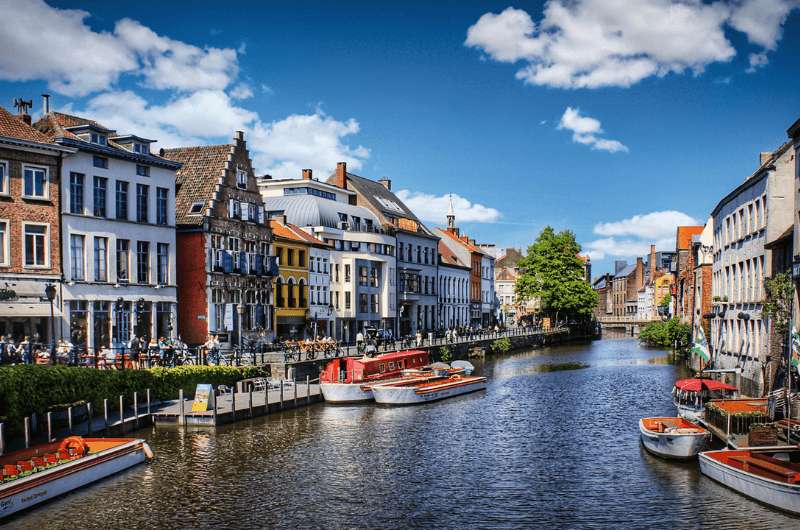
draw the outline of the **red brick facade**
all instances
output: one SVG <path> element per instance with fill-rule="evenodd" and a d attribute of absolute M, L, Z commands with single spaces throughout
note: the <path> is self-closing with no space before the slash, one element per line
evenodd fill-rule
<path fill-rule="evenodd" d="M 201 232 L 178 232 L 177 237 L 177 274 L 178 296 L 180 303 L 180 309 L 178 313 L 178 324 L 182 339 L 191 344 L 198 344 L 206 341 L 208 330 L 208 313 L 206 285 L 206 266 L 205 235 Z"/>

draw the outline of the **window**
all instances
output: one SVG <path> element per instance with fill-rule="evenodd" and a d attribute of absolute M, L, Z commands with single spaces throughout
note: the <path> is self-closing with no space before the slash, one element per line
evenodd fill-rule
<path fill-rule="evenodd" d="M 148 209 L 149 189 L 149 185 L 137 184 L 137 194 L 136 198 L 137 210 L 137 221 L 144 223 L 148 222 Z"/>
<path fill-rule="evenodd" d="M 290 248 L 286 248 L 287 254 L 287 258 L 286 265 L 288 266 L 292 266 L 294 261 L 294 249 Z"/>
<path fill-rule="evenodd" d="M 128 283 L 130 280 L 129 265 L 130 267 L 130 244 L 129 240 L 123 239 L 118 239 L 116 243 L 116 261 L 117 283 Z"/>
<path fill-rule="evenodd" d="M 107 238 L 101 237 L 94 237 L 94 277 L 95 281 L 103 282 L 107 281 Z"/>
<path fill-rule="evenodd" d="M 307 307 L 308 305 L 306 297 L 305 288 L 306 288 L 304 280 L 302 278 L 298 281 L 299 301 L 299 307 Z"/>
<path fill-rule="evenodd" d="M 136 153 L 145 154 L 149 154 L 149 144 L 143 143 L 134 143 L 133 146 L 133 151 Z"/>
<path fill-rule="evenodd" d="M 4 161 L 0 161 L 0 195 L 9 195 L 8 172 L 8 163 Z"/>
<path fill-rule="evenodd" d="M 90 139 L 91 143 L 101 145 L 107 145 L 107 136 L 103 134 L 92 132 L 90 136 Z"/>
<path fill-rule="evenodd" d="M 350 264 L 345 264 L 344 269 L 344 277 L 345 277 L 344 281 L 348 284 L 351 280 L 350 281 L 351 275 L 351 269 Z"/>
<path fill-rule="evenodd" d="M 359 266 L 359 285 L 364 286 L 368 285 L 367 284 L 367 267 L 365 266 Z"/>
<path fill-rule="evenodd" d="M 84 175 L 79 173 L 72 172 L 70 175 L 70 199 L 69 212 L 75 214 L 83 214 L 83 201 L 84 179 Z"/>
<path fill-rule="evenodd" d="M 157 187 L 157 216 L 156 223 L 160 225 L 164 225 L 168 224 L 168 201 L 169 191 L 167 188 L 163 188 Z"/>
<path fill-rule="evenodd" d="M 359 298 L 359 312 L 363 313 L 367 313 L 368 311 L 368 301 L 367 294 L 365 293 L 360 293 Z"/>
<path fill-rule="evenodd" d="M 149 177 L 150 175 L 150 166 L 140 165 L 137 164 L 136 169 L 136 174 L 140 176 L 142 176 Z"/>
<path fill-rule="evenodd" d="M 301 267 L 305 267 L 305 251 L 303 250 L 298 250 L 298 266 Z"/>
<path fill-rule="evenodd" d="M 8 221 L 2 220 L 4 221 L 0 221 L 0 265 L 6 266 L 9 265 L 9 252 L 8 248 L 9 244 Z"/>
<path fill-rule="evenodd" d="M 378 313 L 378 295 L 376 294 L 371 294 L 370 297 L 370 312 L 373 313 Z"/>
<path fill-rule="evenodd" d="M 46 168 L 29 166 L 24 166 L 23 170 L 24 182 L 24 187 L 23 194 L 25 197 L 40 198 L 48 198 L 48 191 L 47 187 L 48 181 L 47 172 Z"/>
<path fill-rule="evenodd" d="M 157 283 L 160 285 L 167 285 L 169 282 L 169 245 L 165 243 L 157 243 Z"/>
<path fill-rule="evenodd" d="M 85 242 L 85 236 L 76 234 L 72 234 L 70 237 L 70 249 L 71 271 L 71 279 L 81 281 L 85 280 L 84 248 Z"/>
<path fill-rule="evenodd" d="M 43 267 L 48 265 L 48 245 L 47 241 L 48 233 L 48 225 L 24 224 L 24 255 L 26 267 Z"/>
<path fill-rule="evenodd" d="M 116 181 L 116 219 L 124 220 L 128 220 L 128 182 L 124 181 Z"/>
<path fill-rule="evenodd" d="M 137 279 L 138 283 L 143 284 L 149 283 L 149 242 L 137 241 Z"/>
<path fill-rule="evenodd" d="M 237 187 L 244 189 L 248 188 L 247 187 L 247 172 L 241 169 L 237 169 L 236 175 L 236 179 Z"/>
<path fill-rule="evenodd" d="M 290 277 L 287 282 L 288 306 L 286 307 L 297 307 L 297 300 L 295 296 L 294 289 L 294 280 Z"/>
<path fill-rule="evenodd" d="M 93 159 L 93 166 L 98 168 L 107 169 L 108 167 L 108 159 L 104 157 L 98 156 L 94 156 Z"/>
<path fill-rule="evenodd" d="M 351 308 L 351 292 L 349 291 L 345 291 L 345 309 L 348 310 Z"/>
<path fill-rule="evenodd" d="M 93 193 L 94 205 L 93 212 L 95 217 L 106 217 L 107 182 L 107 178 L 95 176 L 94 181 Z"/>

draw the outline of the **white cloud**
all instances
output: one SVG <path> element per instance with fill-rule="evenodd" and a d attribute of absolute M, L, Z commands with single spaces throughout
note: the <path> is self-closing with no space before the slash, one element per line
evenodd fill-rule
<path fill-rule="evenodd" d="M 567 107 L 564 112 L 557 127 L 560 130 L 569 130 L 573 132 L 572 138 L 574 142 L 590 146 L 594 150 L 601 150 L 611 152 L 628 152 L 628 147 L 616 140 L 607 139 L 600 136 L 604 131 L 599 120 L 581 114 L 578 108 Z"/>
<path fill-rule="evenodd" d="M 451 198 L 451 195 L 447 194 L 438 196 L 422 192 L 415 192 L 403 189 L 396 192 L 397 196 L 422 220 L 440 223 L 445 222 Z M 472 202 L 468 199 L 456 194 L 452 194 L 452 202 L 457 221 L 464 222 L 494 223 L 501 218 L 501 213 L 496 209 Z"/>
<path fill-rule="evenodd" d="M 158 35 L 150 29 L 131 19 L 123 19 L 117 22 L 113 32 L 97 32 L 86 24 L 89 13 L 82 10 L 52 8 L 40 0 L 15 1 L 11 0 L 0 0 L 0 11 L 13 17 L 13 23 L 6 23 L 0 34 L 0 79 L 15 81 L 45 80 L 51 90 L 70 96 L 80 96 L 113 88 L 121 75 L 127 74 L 141 78 L 146 86 L 161 89 L 193 90 L 206 89 L 224 89 L 238 75 L 238 62 L 236 49 L 202 48 Z"/>
<path fill-rule="evenodd" d="M 597 235 L 605 237 L 584 243 L 583 248 L 594 259 L 602 259 L 606 257 L 631 257 L 642 256 L 648 253 L 650 244 L 656 244 L 657 250 L 675 250 L 675 237 L 678 226 L 695 225 L 700 224 L 697 220 L 682 212 L 673 210 L 666 210 L 637 215 L 617 221 L 599 223 L 594 226 L 593 231 Z"/>
<path fill-rule="evenodd" d="M 231 97 L 235 99 L 242 100 L 251 98 L 254 95 L 252 89 L 249 84 L 242 82 L 236 85 L 230 92 Z"/>
<path fill-rule="evenodd" d="M 765 52 L 759 53 L 753 53 L 749 54 L 749 66 L 746 70 L 747 73 L 753 73 L 762 67 L 768 65 L 768 58 Z"/>
<path fill-rule="evenodd" d="M 799 5 L 797 0 L 750 0 L 705 2 L 697 0 L 640 0 L 634 3 L 627 0 L 550 0 L 545 5 L 542 18 L 537 24 L 526 11 L 510 7 L 498 14 L 485 13 L 468 29 L 465 45 L 479 49 L 496 62 L 524 63 L 515 76 L 528 84 L 567 88 L 594 88 L 606 86 L 630 86 L 648 77 L 691 71 L 698 75 L 710 64 L 730 61 L 737 52 L 725 35 L 725 28 L 731 27 L 746 34 L 750 42 L 767 50 L 774 49 L 781 36 L 782 26 L 790 11 Z"/>

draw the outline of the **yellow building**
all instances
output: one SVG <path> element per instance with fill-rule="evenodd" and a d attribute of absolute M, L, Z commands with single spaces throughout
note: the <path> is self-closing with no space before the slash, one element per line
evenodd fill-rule
<path fill-rule="evenodd" d="M 274 308 L 276 336 L 281 339 L 292 338 L 301 339 L 307 334 L 308 314 L 308 287 L 309 279 L 308 264 L 310 249 L 313 244 L 323 244 L 321 242 L 298 227 L 279 219 L 270 219 L 270 226 L 273 233 L 275 254 L 278 258 L 279 272 L 274 285 Z"/>
<path fill-rule="evenodd" d="M 667 316 L 665 315 L 661 315 L 660 310 L 661 312 L 660 306 L 666 295 L 672 296 L 672 287 L 675 283 L 674 274 L 668 273 L 657 277 L 654 283 L 654 297 L 653 304 L 661 316 Z M 671 311 L 672 304 L 670 304 L 666 311 Z"/>

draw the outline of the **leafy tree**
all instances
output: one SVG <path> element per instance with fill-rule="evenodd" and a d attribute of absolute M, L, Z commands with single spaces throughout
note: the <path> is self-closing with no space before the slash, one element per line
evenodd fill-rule
<path fill-rule="evenodd" d="M 763 313 L 771 319 L 777 336 L 780 337 L 780 344 L 784 344 L 788 334 L 791 323 L 792 309 L 792 304 L 794 293 L 794 287 L 792 279 L 788 272 L 785 272 L 776 274 L 772 277 L 765 280 L 765 287 L 767 299 L 763 306 Z M 777 355 L 782 355 L 784 350 L 781 348 L 777 350 Z"/>
<path fill-rule="evenodd" d="M 671 348 L 677 345 L 677 351 L 685 351 L 691 343 L 691 325 L 680 323 L 679 319 L 674 318 L 664 322 L 656 322 L 648 324 L 640 331 L 639 338 L 648 345 L 667 348 Z"/>
<path fill-rule="evenodd" d="M 670 306 L 671 300 L 671 295 L 668 291 L 664 296 L 660 302 L 659 306 L 663 308 L 667 308 Z"/>
<path fill-rule="evenodd" d="M 519 301 L 538 299 L 543 312 L 554 316 L 557 322 L 559 315 L 583 317 L 590 316 L 598 301 L 598 295 L 584 278 L 584 263 L 578 256 L 581 250 L 572 232 L 567 230 L 557 233 L 549 226 L 544 228 L 533 244 L 528 247 L 527 256 L 517 263 L 520 275 L 514 288 Z"/>

